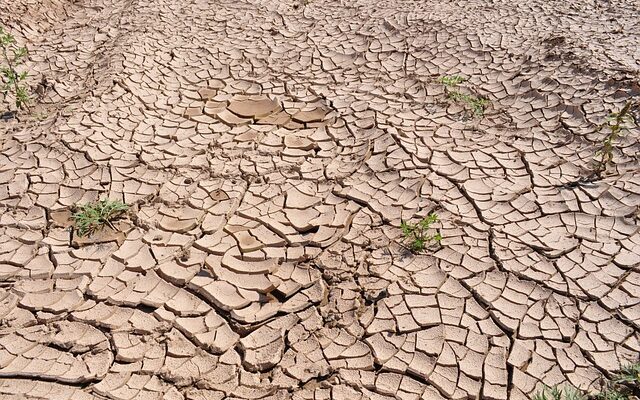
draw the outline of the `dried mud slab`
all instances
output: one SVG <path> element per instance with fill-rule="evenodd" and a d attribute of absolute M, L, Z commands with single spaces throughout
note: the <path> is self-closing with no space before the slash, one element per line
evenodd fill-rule
<path fill-rule="evenodd" d="M 29 46 L 29 82 L 37 94 L 32 111 L 0 122 L 0 397 L 10 399 L 162 399 L 166 400 L 253 399 L 526 399 L 544 385 L 569 384 L 592 391 L 623 364 L 638 360 L 640 352 L 640 181 L 638 128 L 631 129 L 618 141 L 613 163 L 602 176 L 593 175 L 593 160 L 607 133 L 599 128 L 609 113 L 640 97 L 640 34 L 632 1 L 554 4 L 541 1 L 402 1 L 398 2 L 117 0 L 67 1 L 16 0 L 0 11 L 0 23 Z M 73 236 L 68 215 L 73 206 L 104 198 L 117 199 L 132 206 L 131 217 L 89 239 Z M 400 228 L 401 220 L 418 220 L 436 210 L 443 241 L 417 256 L 406 249 Z M 488 101 L 482 114 L 449 97 L 439 77 L 456 74 L 467 79 L 457 89 Z"/>

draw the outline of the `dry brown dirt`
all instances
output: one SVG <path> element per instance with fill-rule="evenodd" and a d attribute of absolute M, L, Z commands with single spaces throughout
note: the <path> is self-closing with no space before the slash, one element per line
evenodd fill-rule
<path fill-rule="evenodd" d="M 544 385 L 568 384 L 593 391 L 622 364 L 637 361 L 640 350 L 640 181 L 638 128 L 629 129 L 617 143 L 613 162 L 601 176 L 593 175 L 593 162 L 607 131 L 598 129 L 609 113 L 640 96 L 640 10 L 637 1 L 458 0 L 454 1 L 104 0 L 0 0 L 0 23 L 29 48 L 29 84 L 36 93 L 30 110 L 0 122 L 0 399 L 163 399 L 167 400 L 252 399 L 526 399 Z M 96 240 L 75 240 L 68 217 L 74 206 L 107 197 L 133 206 L 127 218 Z M 408 251 L 400 230 L 400 220 L 418 220 L 435 210 L 443 240 L 417 256 Z M 474 115 L 464 103 L 451 101 L 438 77 L 457 74 L 468 79 L 457 90 L 489 100 L 483 115 Z"/>

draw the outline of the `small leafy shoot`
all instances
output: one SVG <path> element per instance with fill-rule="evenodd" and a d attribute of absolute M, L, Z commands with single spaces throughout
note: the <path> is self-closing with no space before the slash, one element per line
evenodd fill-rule
<path fill-rule="evenodd" d="M 454 87 L 461 83 L 467 81 L 465 80 L 467 79 L 457 75 L 453 75 L 449 76 L 443 76 L 438 79 L 438 81 L 448 87 Z"/>
<path fill-rule="evenodd" d="M 448 98 L 454 102 L 463 103 L 468 107 L 469 107 L 474 117 L 481 117 L 484 115 L 484 111 L 489 104 L 488 100 L 477 96 L 463 93 L 457 90 L 458 85 L 466 81 L 467 79 L 457 75 L 452 75 L 450 76 L 443 76 L 438 79 L 439 82 L 445 86 L 445 90 Z"/>
<path fill-rule="evenodd" d="M 617 383 L 635 385 L 640 387 L 640 363 L 636 363 L 634 364 L 630 364 L 622 367 L 619 373 L 615 376 L 614 382 Z"/>
<path fill-rule="evenodd" d="M 621 367 L 620 372 L 614 376 L 612 380 L 608 382 L 602 392 L 595 396 L 595 399 L 600 400 L 625 400 L 638 399 L 637 394 L 640 389 L 640 362 Z"/>
<path fill-rule="evenodd" d="M 556 385 L 552 387 L 546 387 L 542 390 L 537 392 L 532 398 L 534 400 L 586 400 L 587 396 L 577 389 L 570 386 L 566 386 L 562 389 Z"/>
<path fill-rule="evenodd" d="M 603 389 L 598 393 L 589 395 L 579 390 L 568 386 L 561 390 L 558 386 L 550 387 L 546 387 L 542 390 L 537 392 L 533 395 L 532 400 L 629 400 L 638 399 L 637 391 L 640 386 L 640 363 L 636 363 L 624 366 L 620 370 L 613 378 L 604 382 Z"/>
<path fill-rule="evenodd" d="M 401 221 L 401 228 L 404 238 L 409 241 L 409 246 L 412 251 L 416 253 L 422 252 L 431 242 L 441 243 L 442 237 L 439 231 L 432 235 L 429 232 L 432 225 L 438 221 L 438 217 L 436 213 L 431 213 L 425 218 L 415 224 L 410 223 L 406 221 Z"/>
<path fill-rule="evenodd" d="M 478 117 L 482 117 L 484 115 L 484 111 L 488 105 L 489 101 L 485 99 L 472 95 L 464 94 L 457 91 L 450 91 L 448 95 L 449 98 L 457 102 L 461 102 L 466 104 L 470 107 L 472 111 L 474 116 Z"/>
<path fill-rule="evenodd" d="M 628 394 L 622 392 L 615 388 L 606 388 L 605 390 L 599 393 L 595 397 L 595 399 L 600 400 L 631 400 Z"/>
<path fill-rule="evenodd" d="M 603 141 L 601 149 L 596 152 L 595 171 L 598 175 L 602 174 L 613 161 L 614 152 L 616 143 L 625 131 L 635 125 L 634 119 L 631 113 L 632 102 L 628 101 L 622 109 L 618 112 L 612 113 L 607 117 L 607 121 L 599 127 L 599 131 L 608 127 L 609 132 Z"/>
<path fill-rule="evenodd" d="M 106 225 L 116 230 L 112 223 L 115 219 L 128 210 L 129 206 L 120 201 L 102 200 L 97 202 L 83 205 L 79 207 L 79 211 L 73 214 L 73 218 L 78 236 L 82 236 L 89 235 L 101 229 Z"/>
<path fill-rule="evenodd" d="M 25 83 L 28 73 L 26 72 L 18 72 L 17 68 L 24 63 L 24 59 L 28 53 L 27 48 L 18 46 L 14 36 L 7 32 L 0 25 L 0 51 L 2 59 L 2 63 L 0 66 L 0 90 L 6 99 L 9 93 L 13 93 L 16 109 L 22 109 L 28 106 L 29 99 L 29 93 L 28 88 Z"/>

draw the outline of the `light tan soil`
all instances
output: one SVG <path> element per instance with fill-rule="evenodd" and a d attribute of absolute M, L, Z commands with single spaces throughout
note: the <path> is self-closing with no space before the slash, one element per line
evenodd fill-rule
<path fill-rule="evenodd" d="M 567 384 L 591 390 L 622 365 L 637 360 L 640 350 L 640 181 L 638 128 L 630 128 L 616 144 L 613 161 L 601 175 L 594 174 L 594 160 L 608 131 L 599 128 L 609 113 L 640 97 L 640 9 L 636 1 L 582 1 L 510 0 L 428 1 L 122 0 L 0 0 L 0 23 L 29 48 L 29 84 L 36 93 L 30 109 L 0 122 L 0 399 L 164 399 L 168 400 L 251 399 L 526 399 L 544 385 Z M 132 206 L 125 219 L 92 239 L 76 237 L 69 216 L 74 206 L 103 198 L 119 199 Z M 410 252 L 400 230 L 401 220 L 417 221 L 435 210 L 443 240 L 417 255 Z M 453 90 L 488 100 L 484 113 L 474 115 L 469 106 L 446 95 Z M 449 74 L 468 78 L 458 89 L 447 89 L 438 79 Z M 6 98 L 0 110 L 9 110 L 11 99 Z"/>

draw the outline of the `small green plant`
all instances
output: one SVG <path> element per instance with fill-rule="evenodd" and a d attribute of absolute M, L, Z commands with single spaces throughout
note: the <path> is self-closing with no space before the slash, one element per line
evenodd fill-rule
<path fill-rule="evenodd" d="M 471 109 L 473 116 L 482 117 L 485 109 L 489 104 L 488 100 L 477 96 L 463 93 L 456 89 L 459 84 L 465 82 L 467 79 L 457 75 L 452 75 L 450 76 L 442 76 L 437 80 L 444 85 L 445 85 L 448 98 L 456 102 L 464 103 Z"/>
<path fill-rule="evenodd" d="M 604 382 L 602 390 L 598 393 L 588 395 L 577 389 L 567 386 L 562 391 L 558 386 L 550 387 L 546 387 L 542 390 L 537 392 L 533 395 L 532 400 L 627 400 L 638 399 L 637 391 L 640 387 L 640 363 L 634 363 L 621 368 L 619 373 L 611 379 Z"/>
<path fill-rule="evenodd" d="M 120 201 L 113 201 L 106 199 L 93 203 L 91 203 L 80 206 L 78 211 L 72 215 L 74 221 L 78 236 L 83 236 L 91 234 L 107 225 L 116 230 L 112 223 L 113 220 L 128 210 L 129 206 Z"/>
<path fill-rule="evenodd" d="M 449 98 L 455 101 L 460 102 L 466 103 L 470 107 L 472 111 L 474 116 L 481 117 L 483 116 L 485 108 L 489 104 L 488 100 L 471 95 L 461 93 L 457 91 L 453 91 L 449 92 Z"/>
<path fill-rule="evenodd" d="M 450 76 L 443 76 L 438 79 L 438 81 L 448 87 L 454 87 L 463 82 L 467 79 L 457 75 L 452 75 Z"/>
<path fill-rule="evenodd" d="M 632 364 L 630 364 L 622 367 L 619 372 L 616 376 L 614 380 L 615 383 L 624 384 L 628 384 L 633 385 L 640 386 L 640 362 Z"/>
<path fill-rule="evenodd" d="M 634 397 L 633 389 L 640 390 L 640 363 L 634 363 L 621 367 L 620 372 L 613 377 L 613 379 L 607 382 L 603 391 L 595 396 L 595 399 L 600 400 L 627 400 L 636 399 L 639 397 Z"/>
<path fill-rule="evenodd" d="M 615 388 L 606 388 L 605 390 L 597 394 L 594 398 L 598 400 L 631 400 L 628 394 L 620 391 Z"/>
<path fill-rule="evenodd" d="M 436 233 L 432 235 L 428 234 L 432 225 L 438 221 L 438 217 L 436 213 L 432 213 L 420 221 L 416 224 L 412 224 L 405 221 L 401 221 L 401 228 L 405 239 L 409 241 L 411 250 L 417 253 L 423 251 L 431 241 L 439 243 L 442 239 L 440 232 L 436 231 Z"/>
<path fill-rule="evenodd" d="M 538 392 L 533 396 L 532 400 L 585 400 L 588 398 L 577 389 L 570 386 L 565 386 L 564 389 L 560 389 L 557 385 L 552 387 L 546 387 L 542 390 Z"/>
<path fill-rule="evenodd" d="M 16 108 L 21 109 L 27 106 L 29 99 L 28 89 L 24 82 L 28 76 L 27 72 L 18 72 L 17 69 L 23 62 L 27 54 L 27 47 L 19 47 L 16 43 L 15 37 L 9 33 L 2 27 L 0 27 L 0 49 L 2 53 L 2 57 L 3 65 L 0 66 L 0 78 L 1 82 L 0 89 L 6 99 L 8 93 L 13 92 Z"/>
<path fill-rule="evenodd" d="M 599 127 L 599 130 L 609 128 L 609 132 L 603 141 L 601 149 L 596 152 L 595 157 L 599 158 L 595 163 L 595 167 L 596 173 L 600 174 L 606 170 L 607 166 L 611 164 L 613 160 L 613 154 L 615 147 L 617 141 L 626 129 L 634 126 L 634 119 L 630 111 L 631 111 L 632 101 L 628 101 L 625 105 L 619 112 L 609 114 L 606 122 Z"/>

